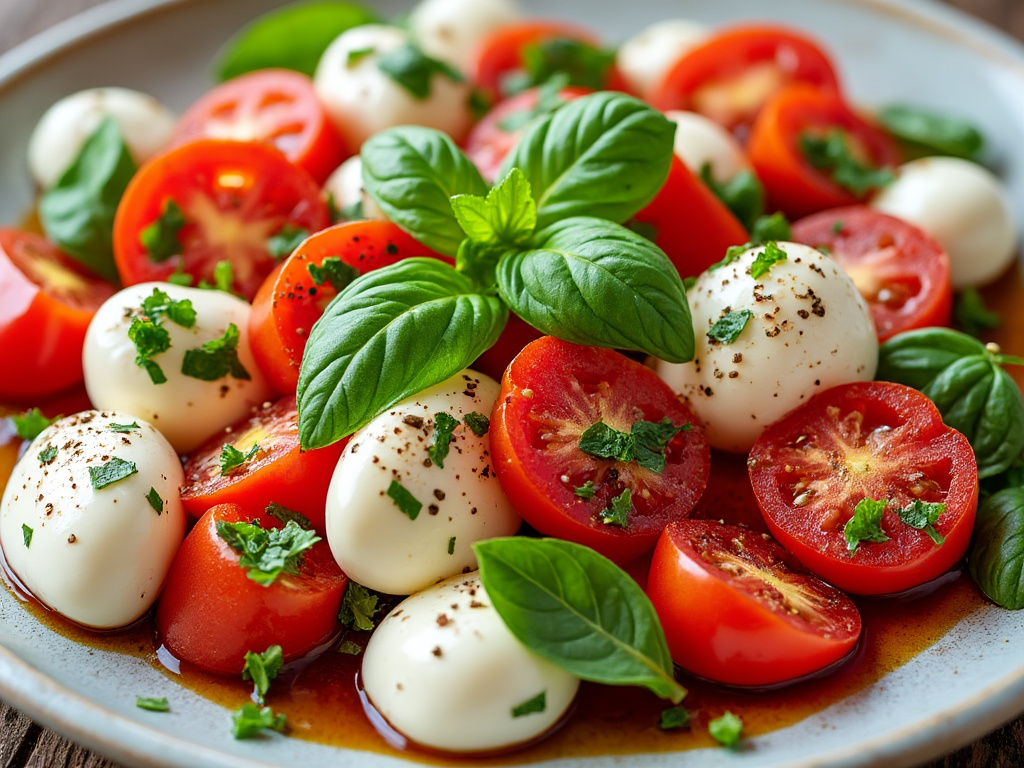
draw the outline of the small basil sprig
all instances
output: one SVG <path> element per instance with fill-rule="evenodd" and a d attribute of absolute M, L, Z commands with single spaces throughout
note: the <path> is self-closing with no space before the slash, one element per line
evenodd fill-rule
<path fill-rule="evenodd" d="M 1004 355 L 965 334 L 942 328 L 928 328 L 899 334 L 881 346 L 877 379 L 906 384 L 920 390 L 935 403 L 947 425 L 963 433 L 971 444 L 977 458 L 979 479 L 989 478 L 1008 470 L 1024 452 L 1024 401 L 1014 380 L 1001 366 L 1005 364 L 1024 364 L 1022 359 Z"/>
<path fill-rule="evenodd" d="M 876 114 L 877 119 L 890 134 L 907 143 L 921 155 L 943 154 L 973 160 L 982 152 L 985 142 L 983 134 L 971 123 L 963 119 L 904 104 L 894 104 L 882 108 Z"/>
<path fill-rule="evenodd" d="M 988 498 L 979 508 L 972 543 L 968 553 L 968 565 L 973 578 L 989 598 L 1004 608 L 1018 610 L 1024 607 L 1024 487 L 1016 487 L 1003 490 Z"/>
<path fill-rule="evenodd" d="M 480 566 L 480 578 L 492 604 L 513 635 L 532 651 L 579 678 L 605 684 L 645 686 L 663 698 L 679 704 L 687 692 L 674 678 L 673 665 L 663 630 L 652 604 L 636 582 L 613 562 L 586 547 L 562 540 L 513 537 L 486 540 L 473 545 Z"/>

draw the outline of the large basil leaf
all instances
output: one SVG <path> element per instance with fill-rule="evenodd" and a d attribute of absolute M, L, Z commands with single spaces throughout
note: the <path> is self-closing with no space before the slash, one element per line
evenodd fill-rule
<path fill-rule="evenodd" d="M 877 380 L 898 382 L 921 390 L 949 365 L 964 357 L 986 354 L 985 345 L 968 335 L 944 328 L 925 328 L 899 334 L 884 343 L 880 350 L 879 368 L 876 376 Z"/>
<path fill-rule="evenodd" d="M 1024 488 L 1018 487 L 1004 490 L 988 498 L 979 509 L 972 542 L 968 555 L 968 566 L 974 579 L 987 596 L 1002 607 L 1015 610 L 1024 609 Z"/>
<path fill-rule="evenodd" d="M 46 236 L 67 253 L 97 273 L 114 282 L 119 278 L 114 262 L 112 238 L 114 216 L 121 197 L 137 169 L 115 121 L 108 116 L 86 141 L 75 161 L 62 175 L 55 186 L 43 194 L 39 204 L 39 214 Z"/>
<path fill-rule="evenodd" d="M 585 215 L 623 222 L 649 203 L 661 188 L 666 180 L 673 152 L 674 125 L 659 112 L 636 99 L 620 93 L 601 92 L 572 101 L 529 127 L 515 149 L 506 158 L 497 177 L 502 178 L 515 166 L 526 174 L 538 207 L 538 229 L 565 218 Z"/>
<path fill-rule="evenodd" d="M 465 236 L 452 209 L 450 197 L 461 194 L 486 196 L 489 188 L 474 164 L 465 156 L 448 136 L 437 130 L 415 126 L 402 126 L 379 133 L 367 141 L 361 149 L 364 187 L 388 218 L 433 250 L 454 257 Z"/>
<path fill-rule="evenodd" d="M 345 437 L 400 400 L 440 382 L 463 369 L 494 343 L 507 321 L 507 310 L 497 298 L 476 293 L 472 281 L 441 261 L 428 258 L 410 258 L 388 267 L 363 274 L 338 295 L 313 327 L 303 357 L 297 392 L 300 438 L 303 448 L 322 447 Z"/>
<path fill-rule="evenodd" d="M 649 599 L 632 578 L 606 558 L 582 545 L 560 540 L 514 537 L 485 540 L 472 545 L 479 561 L 481 581 L 494 608 L 511 631 L 529 649 L 579 678 L 606 684 L 645 686 L 660 696 L 679 703 L 687 692 L 674 678 L 673 666 L 661 624 Z"/>
<path fill-rule="evenodd" d="M 565 220 L 535 235 L 533 249 L 507 252 L 498 263 L 497 277 L 500 294 L 512 311 L 541 331 L 575 343 L 643 351 L 673 363 L 691 360 L 694 350 L 693 326 L 682 280 L 665 255 L 648 240 L 620 226 L 602 219 L 578 217 Z"/>

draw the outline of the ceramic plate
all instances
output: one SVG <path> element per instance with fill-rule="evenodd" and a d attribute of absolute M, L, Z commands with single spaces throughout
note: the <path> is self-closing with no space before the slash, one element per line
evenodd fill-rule
<path fill-rule="evenodd" d="M 612 41 L 620 41 L 656 19 L 677 16 L 713 23 L 749 18 L 753 6 L 759 16 L 798 25 L 822 37 L 838 59 L 846 87 L 856 102 L 867 106 L 902 99 L 970 115 L 991 138 L 992 160 L 1009 187 L 1017 222 L 1024 222 L 1024 154 L 1018 147 L 1024 128 L 1024 50 L 1015 42 L 948 8 L 919 0 L 760 0 L 645 0 L 641 2 L 549 0 L 523 4 L 548 16 L 582 18 Z M 674 754 L 561 760 L 545 764 L 561 768 L 767 766 L 898 766 L 919 763 L 972 741 L 1024 710 L 1024 611 L 1013 613 L 988 607 L 971 614 L 933 646 L 874 685 L 790 727 L 750 740 L 746 751 L 700 750 Z M 265 740 L 235 742 L 226 731 L 227 711 L 182 689 L 142 661 L 77 645 L 36 622 L 6 591 L 0 589 L 0 696 L 32 717 L 75 740 L 129 765 L 192 768 L 242 766 L 303 766 L 307 768 L 383 768 L 406 764 L 399 758 L 335 749 L 275 735 Z M 32 189 L 23 158 L 30 130 L 44 110 L 58 97 L 87 86 L 118 85 L 148 91 L 180 111 L 209 85 L 210 63 L 219 45 L 242 23 L 276 4 L 273 0 L 197 0 L 159 3 L 143 0 L 116 0 L 60 25 L 0 57 L 0 222 L 15 223 L 29 206 Z M 134 707 L 137 694 L 168 697 L 176 703 L 171 715 L 148 713 Z M 374 3 L 386 15 L 402 9 L 399 1 Z"/>

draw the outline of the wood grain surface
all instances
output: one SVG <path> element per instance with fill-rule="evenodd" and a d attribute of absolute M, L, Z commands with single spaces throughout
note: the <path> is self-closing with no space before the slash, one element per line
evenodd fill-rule
<path fill-rule="evenodd" d="M 0 701 L 0 768 L 119 768 L 117 764 L 70 742 L 55 733 L 36 724 L 12 708 Z M 103 0 L 0 0 L 0 54 L 18 43 L 57 22 L 87 8 L 100 4 Z M 982 739 L 940 760 L 922 764 L 921 768 L 1024 768 L 1024 716 Z M 982 19 L 1024 41 L 1024 0 L 946 0 L 947 4 L 957 7 Z"/>

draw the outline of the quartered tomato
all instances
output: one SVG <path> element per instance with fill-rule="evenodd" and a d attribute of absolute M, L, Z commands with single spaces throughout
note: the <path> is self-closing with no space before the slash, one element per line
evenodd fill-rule
<path fill-rule="evenodd" d="M 265 529 L 282 527 L 281 522 L 271 517 L 252 514 L 231 503 L 210 509 L 187 536 L 170 567 L 157 607 L 156 622 L 160 642 L 178 659 L 214 673 L 237 676 L 242 671 L 246 652 L 263 652 L 272 645 L 280 645 L 286 662 L 307 654 L 330 639 L 337 630 L 337 617 L 348 579 L 337 566 L 325 541 L 318 542 L 301 554 L 297 574 L 283 573 L 267 586 L 256 582 L 239 563 L 239 555 L 218 532 L 218 523 L 248 523 L 256 520 Z"/>
<path fill-rule="evenodd" d="M 938 410 L 926 396 L 907 386 L 884 382 L 863 382 L 835 387 L 816 396 L 767 428 L 751 450 L 748 466 L 754 491 L 772 535 L 808 568 L 841 589 L 858 594 L 882 594 L 899 592 L 934 579 L 951 568 L 964 554 L 970 541 L 978 499 L 977 466 L 971 446 L 962 434 L 945 426 Z M 939 513 L 931 529 L 915 527 L 904 521 L 914 507 Z M 865 524 L 866 508 L 873 502 L 885 503 L 877 529 Z M 859 505 L 863 513 L 848 527 Z M 857 538 L 856 546 L 848 539 L 848 531 Z"/>
<path fill-rule="evenodd" d="M 793 224 L 793 240 L 826 250 L 853 280 L 868 305 L 881 343 L 900 332 L 917 328 L 948 325 L 951 321 L 953 301 L 949 258 L 942 247 L 930 236 L 912 224 L 864 206 L 825 210 Z"/>
<path fill-rule="evenodd" d="M 242 75 L 214 87 L 190 107 L 177 122 L 171 141 L 175 145 L 203 138 L 228 139 L 243 141 L 264 141 L 272 144 L 292 162 L 307 170 L 320 184 L 350 154 L 315 93 L 311 78 L 299 72 L 281 69 L 264 69 Z"/>
<path fill-rule="evenodd" d="M 584 544 L 621 563 L 650 551 L 666 522 L 687 517 L 703 491 L 708 476 L 709 450 L 701 425 L 690 410 L 650 369 L 612 350 L 575 345 L 549 336 L 529 344 L 507 369 L 492 416 L 490 433 L 493 464 L 503 489 L 517 512 L 539 532 Z"/>
<path fill-rule="evenodd" d="M 705 678 L 734 685 L 763 686 L 799 678 L 826 668 L 847 656 L 856 646 L 862 627 L 858 609 L 844 593 L 809 573 L 769 535 L 714 521 L 686 520 L 668 523 L 656 546 L 646 590 L 661 620 L 673 662 Z"/>
<path fill-rule="evenodd" d="M 260 143 L 205 139 L 175 148 L 147 162 L 128 185 L 116 214 L 114 228 L 114 250 L 119 274 L 126 285 L 155 280 L 164 280 L 181 271 L 196 281 L 216 283 L 215 268 L 222 261 L 231 262 L 235 289 L 250 301 L 275 264 L 268 248 L 268 238 L 301 230 L 312 234 L 329 225 L 329 211 L 316 181 L 305 171 L 289 162 L 276 148 Z"/>
<path fill-rule="evenodd" d="M 68 388 L 83 380 L 82 350 L 88 325 L 99 306 L 115 292 L 115 288 L 91 273 L 39 235 L 11 228 L 2 228 L 0 232 L 0 356 L 6 372 L 0 379 L 0 397 L 18 400 L 29 398 L 38 399 Z"/>

